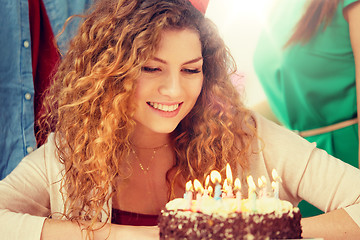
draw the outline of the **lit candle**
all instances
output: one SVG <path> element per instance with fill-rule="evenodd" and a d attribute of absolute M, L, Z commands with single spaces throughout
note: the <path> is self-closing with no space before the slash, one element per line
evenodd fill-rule
<path fill-rule="evenodd" d="M 250 204 L 250 206 L 251 210 L 255 212 L 256 210 L 256 194 L 255 192 L 256 186 L 252 177 L 253 176 L 249 176 L 247 177 L 248 189 L 248 197 Z"/>
<path fill-rule="evenodd" d="M 209 192 L 208 189 L 210 180 L 210 176 L 209 175 L 206 177 L 204 191 L 203 197 L 208 197 L 209 196 Z"/>
<path fill-rule="evenodd" d="M 234 197 L 232 187 L 233 178 L 231 170 L 229 163 L 227 163 L 226 168 L 226 176 L 227 184 L 226 195 L 228 198 L 232 198 Z"/>
<path fill-rule="evenodd" d="M 203 186 L 201 185 L 200 180 L 199 182 L 196 178 L 194 181 L 194 189 L 196 192 L 196 198 L 197 202 L 196 207 L 196 211 L 200 211 L 201 207 L 202 194 L 204 190 Z"/>
<path fill-rule="evenodd" d="M 229 189 L 228 182 L 227 184 L 227 179 L 225 179 L 223 184 L 222 193 L 222 198 L 226 198 L 227 197 L 227 193 Z"/>
<path fill-rule="evenodd" d="M 204 191 L 204 189 L 199 180 L 195 179 L 194 182 L 194 190 L 195 190 L 197 194 L 196 195 L 196 200 L 201 200 L 203 191 Z"/>
<path fill-rule="evenodd" d="M 213 192 L 213 190 L 212 186 L 209 186 L 207 190 L 208 190 L 208 192 L 209 196 L 211 196 Z"/>
<path fill-rule="evenodd" d="M 242 199 L 241 194 L 241 183 L 239 178 L 236 178 L 234 184 L 234 189 L 236 192 L 236 199 L 237 207 L 236 211 L 239 212 L 241 212 L 241 197 Z"/>
<path fill-rule="evenodd" d="M 187 210 L 191 210 L 192 200 L 193 196 L 191 195 L 193 195 L 192 192 L 192 183 L 190 179 L 186 184 L 186 194 L 185 192 L 184 197 L 188 202 Z"/>
<path fill-rule="evenodd" d="M 261 198 L 263 198 L 267 197 L 267 189 L 266 189 L 267 187 L 266 186 L 267 184 L 265 176 L 260 176 L 262 177 L 258 178 L 258 185 L 260 189 L 260 194 L 259 194 Z"/>
<path fill-rule="evenodd" d="M 220 184 L 221 180 L 221 176 L 219 172 L 215 170 L 213 170 L 212 172 L 211 170 L 210 176 L 211 180 L 215 185 L 214 199 L 216 200 L 220 200 L 221 198 L 221 186 Z"/>
<path fill-rule="evenodd" d="M 272 187 L 274 192 L 274 196 L 275 198 L 279 199 L 279 185 L 281 181 L 282 183 L 282 181 L 281 177 L 280 177 L 275 169 L 272 170 L 272 175 L 274 182 L 272 182 Z"/>
<path fill-rule="evenodd" d="M 262 197 L 262 193 L 263 183 L 261 178 L 258 178 L 258 182 L 259 192 L 259 197 Z"/>
<path fill-rule="evenodd" d="M 274 198 L 279 199 L 279 184 L 280 183 L 276 182 L 273 181 L 271 185 L 272 185 L 272 187 L 274 194 Z"/>

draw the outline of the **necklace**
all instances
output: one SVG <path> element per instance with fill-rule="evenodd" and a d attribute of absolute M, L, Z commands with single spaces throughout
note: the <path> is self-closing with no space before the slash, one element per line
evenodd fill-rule
<path fill-rule="evenodd" d="M 136 151 L 135 148 L 142 149 L 147 149 L 152 150 L 152 155 L 149 162 L 151 163 L 155 157 L 157 151 L 168 146 L 168 144 L 167 143 L 160 146 L 153 148 L 144 148 L 138 147 L 133 144 L 131 145 L 133 145 L 132 149 L 132 153 L 133 153 L 135 157 L 138 162 L 138 164 L 141 170 L 146 174 L 148 173 L 150 169 L 150 165 L 146 167 L 144 166 L 140 160 Z"/>

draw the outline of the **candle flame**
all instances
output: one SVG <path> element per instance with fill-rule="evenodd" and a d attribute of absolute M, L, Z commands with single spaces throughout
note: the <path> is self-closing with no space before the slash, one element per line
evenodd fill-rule
<path fill-rule="evenodd" d="M 282 182 L 282 181 L 280 177 L 275 169 L 273 169 L 272 172 L 272 176 L 275 182 L 276 181 Z"/>
<path fill-rule="evenodd" d="M 192 189 L 192 181 L 190 180 L 186 183 L 185 188 L 186 186 L 186 191 L 191 191 Z"/>
<path fill-rule="evenodd" d="M 262 177 L 258 178 L 258 186 L 260 187 L 262 187 L 266 186 L 267 181 L 266 180 L 265 176 L 260 176 Z"/>
<path fill-rule="evenodd" d="M 241 188 L 241 183 L 239 178 L 236 178 L 234 184 L 234 190 L 240 190 Z"/>
<path fill-rule="evenodd" d="M 274 190 L 276 188 L 276 184 L 273 180 L 271 184 L 271 185 Z"/>
<path fill-rule="evenodd" d="M 195 191 L 202 193 L 203 193 L 204 189 L 199 180 L 195 179 L 194 182 L 194 187 Z"/>
<path fill-rule="evenodd" d="M 213 190 L 212 186 L 209 186 L 208 188 L 208 192 L 209 196 L 212 195 L 213 191 Z"/>
<path fill-rule="evenodd" d="M 210 176 L 208 174 L 205 181 L 205 188 L 207 188 L 209 184 L 210 180 Z"/>
<path fill-rule="evenodd" d="M 267 182 L 265 176 L 261 176 L 261 179 L 264 184 L 265 186 Z"/>
<path fill-rule="evenodd" d="M 252 176 L 248 176 L 247 178 L 247 182 L 249 186 L 249 189 L 254 190 L 256 189 L 256 185 L 255 184 Z"/>
<path fill-rule="evenodd" d="M 226 177 L 228 181 L 228 184 L 231 185 L 233 181 L 233 178 L 231 169 L 229 163 L 227 163 L 226 168 Z"/>
<path fill-rule="evenodd" d="M 258 178 L 258 186 L 261 188 L 263 185 L 264 184 L 261 178 Z"/>
<path fill-rule="evenodd" d="M 222 182 L 221 181 L 221 175 L 218 171 L 214 170 L 210 173 L 211 180 L 214 184 Z"/>

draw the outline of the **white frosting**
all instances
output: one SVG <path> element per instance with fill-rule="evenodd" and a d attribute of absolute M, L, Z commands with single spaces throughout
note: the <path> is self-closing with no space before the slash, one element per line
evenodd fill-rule
<path fill-rule="evenodd" d="M 213 198 L 209 197 L 203 197 L 200 201 L 196 200 L 192 200 L 191 205 L 191 212 L 201 212 L 205 214 L 218 214 L 225 217 L 229 214 L 239 211 L 239 205 L 241 212 L 245 212 L 252 213 L 251 202 L 247 199 L 243 199 L 240 201 L 234 198 L 228 198 L 217 200 Z M 263 214 L 272 212 L 279 213 L 290 212 L 294 208 L 290 202 L 277 199 L 273 198 L 262 198 L 256 200 L 255 208 L 257 213 L 263 213 Z M 171 210 L 189 210 L 189 201 L 182 198 L 178 198 L 171 201 L 166 204 L 166 209 Z"/>

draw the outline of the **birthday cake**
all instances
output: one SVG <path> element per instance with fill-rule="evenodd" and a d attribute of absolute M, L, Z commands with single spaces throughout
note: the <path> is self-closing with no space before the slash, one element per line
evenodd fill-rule
<path fill-rule="evenodd" d="M 301 218 L 301 214 L 298 208 L 293 206 L 290 202 L 281 200 L 275 195 L 266 194 L 261 196 L 256 196 L 255 191 L 249 191 L 249 198 L 245 199 L 238 195 L 234 195 L 230 196 L 221 191 L 222 196 L 215 193 L 213 198 L 210 194 L 197 194 L 196 199 L 192 199 L 192 194 L 188 189 L 183 198 L 177 198 L 167 203 L 160 215 L 158 225 L 160 229 L 160 239 L 211 239 L 215 240 L 222 239 L 252 240 L 273 239 L 297 239 L 301 238 L 302 231 L 300 223 Z"/>
<path fill-rule="evenodd" d="M 273 198 L 261 199 L 256 199 L 256 210 L 252 212 L 248 198 L 240 200 L 240 204 L 236 199 L 225 199 L 217 200 L 209 197 L 200 201 L 192 200 L 192 208 L 187 211 L 187 200 L 182 198 L 175 199 L 171 201 L 166 205 L 166 209 L 162 211 L 159 219 L 160 239 L 240 239 L 296 239 L 301 238 L 302 231 L 300 223 L 301 215 L 298 208 L 293 208 L 291 203 Z M 240 212 L 238 208 L 239 203 L 241 207 Z"/>

